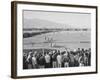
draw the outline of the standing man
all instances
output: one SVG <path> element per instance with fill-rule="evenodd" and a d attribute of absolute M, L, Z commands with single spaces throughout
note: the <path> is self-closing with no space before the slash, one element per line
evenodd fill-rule
<path fill-rule="evenodd" d="M 70 52 L 69 55 L 70 60 L 69 65 L 69 67 L 74 67 L 74 56 L 72 52 Z"/>
<path fill-rule="evenodd" d="M 79 66 L 79 53 L 75 53 L 77 54 L 74 56 L 74 66 Z"/>
<path fill-rule="evenodd" d="M 27 53 L 24 52 L 23 57 L 23 69 L 28 69 L 28 65 L 26 59 L 27 61 Z"/>
<path fill-rule="evenodd" d="M 64 63 L 64 67 L 69 67 L 69 58 L 68 53 L 66 53 L 62 55 L 64 55 L 63 61 Z"/>
<path fill-rule="evenodd" d="M 79 65 L 80 67 L 84 66 L 84 54 L 82 54 L 79 58 Z"/>
<path fill-rule="evenodd" d="M 39 58 L 39 68 L 44 68 L 45 66 L 45 59 L 43 54 L 41 54 L 41 56 Z"/>
<path fill-rule="evenodd" d="M 35 68 L 36 68 L 37 63 L 36 59 L 35 54 L 33 54 L 32 59 L 32 67 Z"/>
<path fill-rule="evenodd" d="M 53 68 L 56 68 L 57 66 L 57 53 L 58 52 L 54 51 L 52 57 L 52 62 Z"/>
<path fill-rule="evenodd" d="M 45 68 L 50 68 L 50 55 L 47 53 L 46 52 L 45 59 Z"/>
<path fill-rule="evenodd" d="M 28 56 L 26 60 L 28 64 L 28 69 L 32 69 L 32 52 L 30 52 L 29 51 Z"/>
<path fill-rule="evenodd" d="M 61 51 L 58 51 L 57 60 L 58 65 L 59 69 L 62 65 L 61 66 L 62 62 L 62 58 L 60 52 Z"/>

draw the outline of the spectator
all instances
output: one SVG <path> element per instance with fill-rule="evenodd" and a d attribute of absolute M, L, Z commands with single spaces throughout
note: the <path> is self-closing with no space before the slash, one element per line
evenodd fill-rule
<path fill-rule="evenodd" d="M 45 66 L 45 58 L 42 54 L 39 59 L 39 68 L 44 68 Z"/>
<path fill-rule="evenodd" d="M 47 53 L 46 52 L 45 59 L 45 68 L 50 68 L 50 55 Z"/>
<path fill-rule="evenodd" d="M 23 69 L 28 69 L 28 64 L 26 60 L 27 60 L 27 53 L 24 53 L 23 56 Z"/>
<path fill-rule="evenodd" d="M 62 58 L 60 52 L 58 50 L 57 60 L 57 62 L 59 69 L 62 65 Z"/>
<path fill-rule="evenodd" d="M 33 54 L 32 59 L 32 67 L 35 68 L 36 68 L 37 63 L 36 59 L 35 54 Z"/>
<path fill-rule="evenodd" d="M 52 62 L 53 68 L 56 68 L 57 66 L 57 52 L 55 52 L 57 51 L 53 52 L 52 58 Z"/>
<path fill-rule="evenodd" d="M 84 56 L 83 53 L 81 57 L 80 55 L 79 62 L 79 66 L 82 66 L 80 67 L 84 66 Z"/>
<path fill-rule="evenodd" d="M 74 66 L 79 66 L 79 53 L 75 53 L 77 54 L 74 56 Z"/>
<path fill-rule="evenodd" d="M 32 69 L 32 52 L 29 52 L 27 59 L 28 67 L 28 69 Z"/>
<path fill-rule="evenodd" d="M 69 55 L 70 60 L 69 65 L 69 67 L 74 67 L 74 56 L 72 52 L 70 52 Z"/>
<path fill-rule="evenodd" d="M 62 54 L 64 55 L 63 59 L 64 65 L 64 67 L 69 67 L 69 60 L 70 62 L 69 58 L 68 53 L 64 53 L 66 54 Z"/>

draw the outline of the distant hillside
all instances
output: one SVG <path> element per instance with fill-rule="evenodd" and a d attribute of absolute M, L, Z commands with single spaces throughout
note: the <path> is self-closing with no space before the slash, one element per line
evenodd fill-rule
<path fill-rule="evenodd" d="M 77 26 L 72 26 L 71 24 L 69 25 L 68 23 L 68 25 L 54 22 L 46 20 L 40 19 L 35 19 L 37 18 L 33 19 L 24 19 L 24 28 L 23 29 L 27 31 L 28 30 L 75 30 L 73 29 L 77 30 L 81 30 L 80 29 L 86 30 L 88 28 L 84 26 L 84 27 L 77 28 Z"/>
<path fill-rule="evenodd" d="M 44 34 L 53 32 L 66 31 L 86 31 L 90 30 L 90 29 L 83 27 L 79 28 L 75 27 L 77 28 L 67 25 L 63 24 L 50 21 L 46 20 L 38 19 L 24 19 L 24 26 L 23 30 L 24 32 L 23 37 L 25 38 L 34 36 Z"/>
<path fill-rule="evenodd" d="M 35 19 L 37 18 L 33 19 L 24 19 L 24 28 L 64 28 L 71 27 L 68 25 L 63 24 L 50 21 L 41 19 Z"/>

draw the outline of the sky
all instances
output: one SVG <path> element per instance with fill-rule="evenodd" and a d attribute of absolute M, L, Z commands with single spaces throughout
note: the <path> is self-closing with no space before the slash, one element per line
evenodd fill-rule
<path fill-rule="evenodd" d="M 82 27 L 86 26 L 84 27 L 90 28 L 91 26 L 91 14 L 87 13 L 82 13 L 68 12 L 60 12 L 46 11 L 40 11 L 28 10 L 24 10 L 23 13 L 23 17 L 24 15 L 23 19 L 26 20 L 31 20 L 38 19 L 50 21 L 62 24 L 74 26 L 78 28 Z M 26 23 L 31 24 L 31 22 L 29 21 Z"/>

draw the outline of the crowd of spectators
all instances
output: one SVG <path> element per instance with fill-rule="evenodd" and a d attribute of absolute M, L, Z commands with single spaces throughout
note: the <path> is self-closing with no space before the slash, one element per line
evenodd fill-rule
<path fill-rule="evenodd" d="M 35 69 L 50 68 L 56 68 L 71 67 L 78 67 L 87 66 L 91 66 L 91 50 L 90 48 L 88 49 L 81 48 L 83 49 L 77 48 L 79 49 L 67 50 L 67 49 L 63 51 L 60 51 L 60 49 L 58 50 L 54 49 L 46 51 L 45 50 L 44 48 L 42 51 L 38 51 L 38 48 L 37 50 L 27 51 L 29 52 L 24 52 L 23 57 L 23 69 Z"/>

